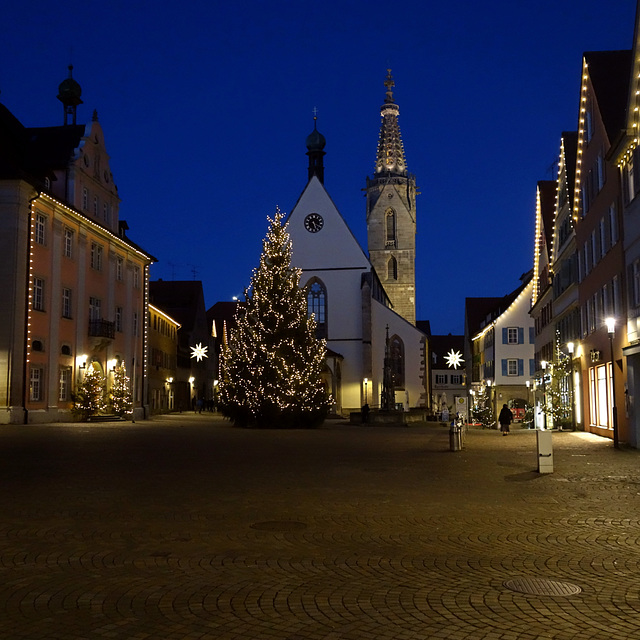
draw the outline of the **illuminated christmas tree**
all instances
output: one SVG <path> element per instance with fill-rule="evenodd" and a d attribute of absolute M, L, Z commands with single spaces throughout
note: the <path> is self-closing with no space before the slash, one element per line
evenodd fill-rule
<path fill-rule="evenodd" d="M 105 382 L 104 377 L 99 369 L 95 368 L 91 364 L 87 366 L 82 382 L 80 382 L 76 391 L 73 397 L 74 403 L 73 412 L 84 420 L 106 410 L 105 395 Z"/>
<path fill-rule="evenodd" d="M 277 210 L 263 242 L 263 251 L 258 268 L 254 270 L 250 287 L 245 292 L 245 303 L 238 306 L 236 324 L 222 350 L 221 360 L 220 407 L 222 413 L 241 426 L 274 427 L 314 427 L 321 423 L 327 413 L 328 401 L 321 377 L 325 361 L 325 342 L 317 339 L 315 318 L 308 315 L 306 293 L 299 286 L 301 271 L 291 266 L 292 248 L 289 235 L 282 223 L 284 214 Z"/>
<path fill-rule="evenodd" d="M 476 421 L 481 424 L 482 428 L 496 428 L 496 422 L 492 408 L 490 387 L 483 385 L 481 385 L 474 396 L 475 400 L 473 408 L 473 416 Z"/>
<path fill-rule="evenodd" d="M 123 416 L 132 412 L 132 397 L 129 378 L 126 374 L 126 370 L 124 362 L 115 368 L 114 375 L 114 379 L 110 394 L 111 398 L 111 404 L 113 413 L 120 416 Z"/>

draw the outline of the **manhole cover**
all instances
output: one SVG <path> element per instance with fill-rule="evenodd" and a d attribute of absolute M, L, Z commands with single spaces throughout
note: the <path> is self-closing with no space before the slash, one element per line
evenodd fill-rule
<path fill-rule="evenodd" d="M 252 524 L 251 528 L 264 531 L 283 532 L 303 530 L 308 526 L 304 523 L 296 521 L 265 521 Z"/>
<path fill-rule="evenodd" d="M 535 595 L 557 596 L 564 597 L 579 594 L 582 590 L 580 587 L 573 584 L 544 579 L 530 578 L 523 577 L 510 580 L 503 582 L 504 586 L 511 590 L 523 593 Z"/>

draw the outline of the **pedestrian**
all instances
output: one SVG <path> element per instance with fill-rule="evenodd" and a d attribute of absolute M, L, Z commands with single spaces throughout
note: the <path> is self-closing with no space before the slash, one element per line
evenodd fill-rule
<path fill-rule="evenodd" d="M 511 411 L 507 406 L 507 404 L 503 404 L 498 420 L 503 437 L 510 433 L 509 426 L 513 419 L 513 415 Z"/>
<path fill-rule="evenodd" d="M 361 412 L 362 419 L 362 423 L 367 423 L 369 422 L 369 418 L 370 408 L 368 404 L 369 403 L 365 403 L 362 408 L 362 414 Z"/>

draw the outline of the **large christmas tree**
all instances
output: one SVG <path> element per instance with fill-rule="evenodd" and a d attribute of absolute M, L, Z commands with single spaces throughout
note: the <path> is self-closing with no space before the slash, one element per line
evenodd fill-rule
<path fill-rule="evenodd" d="M 301 271 L 291 266 L 292 248 L 290 238 L 283 221 L 283 214 L 277 210 L 263 242 L 263 250 L 258 268 L 254 270 L 250 286 L 245 293 L 245 303 L 238 306 L 236 324 L 223 348 L 221 358 L 220 410 L 239 426 L 274 427 L 314 427 L 321 423 L 327 413 L 328 401 L 321 377 L 325 361 L 325 342 L 317 339 L 315 318 L 308 316 L 306 294 L 299 286 Z"/>

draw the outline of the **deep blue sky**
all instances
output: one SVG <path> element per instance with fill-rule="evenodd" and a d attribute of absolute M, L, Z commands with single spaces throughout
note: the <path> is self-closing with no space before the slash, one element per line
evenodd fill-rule
<path fill-rule="evenodd" d="M 401 2 L 330 0 L 315 3 L 298 0 L 187 0 L 181 3 L 122 1 L 98 2 L 26 0 L 5 5 L 0 23 L 0 99 L 27 126 L 59 125 L 64 115 L 55 95 L 71 61 L 83 92 L 78 121 L 86 122 L 97 108 L 121 201 L 120 215 L 130 226 L 129 236 L 161 261 L 152 267 L 152 279 L 202 279 L 207 306 L 243 293 L 258 262 L 268 217 L 277 206 L 289 213 L 306 183 L 305 137 L 313 130 L 312 109 L 318 108 L 318 129 L 327 137 L 325 186 L 361 244 L 366 248 L 364 179 L 373 172 L 387 66 L 392 68 L 408 167 L 418 182 L 417 318 L 431 320 L 433 333 L 462 333 L 465 296 L 501 296 L 518 287 L 520 275 L 532 266 L 536 181 L 553 178 L 561 131 L 576 129 L 582 51 L 632 48 L 634 0 L 465 1 L 436 3 L 420 0 Z"/>

